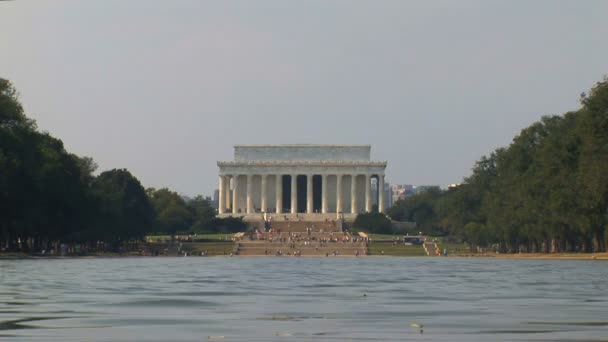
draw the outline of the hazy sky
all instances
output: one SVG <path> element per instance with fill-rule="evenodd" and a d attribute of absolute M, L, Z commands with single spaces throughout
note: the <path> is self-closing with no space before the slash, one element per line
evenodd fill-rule
<path fill-rule="evenodd" d="M 342 144 L 372 144 L 372 159 L 388 161 L 387 180 L 392 183 L 448 185 L 469 175 L 474 162 L 497 147 L 507 145 L 520 130 L 547 114 L 559 114 L 578 107 L 578 96 L 608 73 L 608 1 L 287 1 L 72 0 L 0 2 L 0 76 L 14 81 L 29 116 L 37 120 L 39 127 L 62 139 L 69 151 L 95 158 L 102 170 L 127 167 L 145 186 L 168 187 L 186 195 L 209 194 L 217 185 L 217 161 L 233 159 L 233 144 L 333 143 Z"/>

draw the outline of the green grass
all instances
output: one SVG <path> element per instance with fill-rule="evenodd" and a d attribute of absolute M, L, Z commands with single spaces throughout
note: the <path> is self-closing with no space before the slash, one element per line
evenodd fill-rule
<path fill-rule="evenodd" d="M 233 251 L 234 243 L 231 241 L 222 242 L 186 242 L 182 244 L 182 249 L 196 255 L 200 255 L 202 251 L 206 251 L 207 255 L 228 255 Z"/>
<path fill-rule="evenodd" d="M 235 233 L 217 233 L 213 234 L 196 234 L 198 235 L 192 237 L 194 241 L 209 240 L 226 241 L 230 241 L 231 243 L 231 238 L 233 237 Z"/>
<path fill-rule="evenodd" d="M 446 248 L 448 249 L 448 255 L 464 254 L 468 254 L 471 253 L 469 246 L 465 243 L 450 243 L 438 241 L 438 245 L 442 251 Z"/>
<path fill-rule="evenodd" d="M 203 234 L 191 235 L 193 241 L 202 241 L 200 240 L 209 241 L 226 241 L 230 241 L 234 233 L 215 233 L 211 234 Z M 171 235 L 150 235 L 145 238 L 147 242 L 160 242 L 165 241 L 167 242 L 171 240 Z M 179 235 L 179 237 L 186 237 L 190 235 Z"/>
<path fill-rule="evenodd" d="M 398 243 L 395 245 L 391 242 L 372 241 L 369 246 L 369 251 L 370 255 L 376 255 L 399 256 L 426 256 L 423 247 L 420 245 L 405 245 L 402 243 Z M 384 251 L 384 254 L 381 252 Z"/>
<path fill-rule="evenodd" d="M 372 241 L 392 241 L 396 238 L 397 240 L 401 240 L 403 236 L 404 235 L 386 234 L 373 234 L 369 233 L 371 234 L 367 234 L 370 239 L 372 239 Z"/>

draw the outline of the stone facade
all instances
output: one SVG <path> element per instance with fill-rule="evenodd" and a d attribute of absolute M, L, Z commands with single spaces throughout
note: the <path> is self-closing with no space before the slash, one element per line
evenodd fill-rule
<path fill-rule="evenodd" d="M 370 161 L 371 146 L 367 145 L 236 145 L 234 161 L 218 162 L 219 170 L 219 216 L 244 216 L 251 219 L 276 215 L 303 216 L 309 220 L 332 218 L 352 219 L 359 213 L 372 211 L 372 203 L 377 202 L 379 212 L 384 212 L 384 196 L 380 196 L 377 200 L 372 200 L 371 181 L 376 182 L 380 188 L 378 193 L 384 193 L 384 174 L 387 162 Z"/>

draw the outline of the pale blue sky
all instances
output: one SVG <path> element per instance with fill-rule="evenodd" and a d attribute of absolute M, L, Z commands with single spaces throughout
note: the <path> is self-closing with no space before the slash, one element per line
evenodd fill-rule
<path fill-rule="evenodd" d="M 62 139 L 70 151 L 95 158 L 102 170 L 127 167 L 147 186 L 167 187 L 188 195 L 209 194 L 217 185 L 217 160 L 231 160 L 233 144 L 315 143 L 372 144 L 372 159 L 388 161 L 387 180 L 393 183 L 445 185 L 463 180 L 479 157 L 507 144 L 523 128 L 547 114 L 559 114 L 578 107 L 578 96 L 608 73 L 608 1 L 256 1 L 50 0 L 0 2 L 0 76 L 14 81 L 29 116 L 35 118 L 41 128 Z"/>

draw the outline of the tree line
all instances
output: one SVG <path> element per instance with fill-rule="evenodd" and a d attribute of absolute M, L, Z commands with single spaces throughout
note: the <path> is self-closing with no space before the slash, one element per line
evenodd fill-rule
<path fill-rule="evenodd" d="M 444 191 L 438 190 L 423 193 L 398 202 L 386 212 L 393 219 L 403 221 L 415 221 L 423 231 L 438 235 L 445 235 L 452 239 L 462 240 L 476 246 L 493 247 L 503 252 L 529 252 L 606 251 L 606 227 L 608 220 L 608 78 L 594 85 L 589 94 L 581 94 L 579 109 L 562 115 L 545 116 L 520 132 L 508 147 L 499 148 L 475 163 L 471 174 L 458 186 Z"/>
<path fill-rule="evenodd" d="M 144 189 L 138 179 L 125 169 L 114 169 L 95 175 L 97 167 L 92 158 L 78 156 L 65 150 L 62 141 L 39 129 L 35 121 L 27 117 L 19 100 L 17 91 L 8 80 L 0 78 L 0 251 L 38 251 L 49 248 L 50 244 L 77 242 L 92 245 L 104 244 L 113 248 L 128 240 L 137 240 L 150 233 L 174 234 L 178 232 L 207 232 L 242 230 L 245 226 L 241 220 L 221 220 L 216 218 L 211 203 L 200 196 L 188 201 L 168 189 Z"/>

